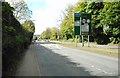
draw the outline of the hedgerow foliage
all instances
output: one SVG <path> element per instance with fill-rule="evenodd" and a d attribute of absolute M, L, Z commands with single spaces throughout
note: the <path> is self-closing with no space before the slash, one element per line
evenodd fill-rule
<path fill-rule="evenodd" d="M 20 23 L 13 15 L 14 8 L 13 8 L 6 2 L 2 2 L 2 61 L 3 59 L 2 64 L 3 64 L 2 67 L 3 65 L 2 72 L 3 70 L 3 75 L 9 74 L 9 72 L 13 72 L 16 68 L 17 65 L 19 61 L 18 61 L 24 52 L 25 48 L 27 48 L 30 44 L 32 39 L 33 33 L 34 35 L 35 28 L 33 22 L 29 20 L 29 23 L 27 19 L 26 22 L 28 22 L 28 24 L 24 25 L 26 24 L 21 25 Z M 27 28 L 24 27 L 26 26 Z"/>

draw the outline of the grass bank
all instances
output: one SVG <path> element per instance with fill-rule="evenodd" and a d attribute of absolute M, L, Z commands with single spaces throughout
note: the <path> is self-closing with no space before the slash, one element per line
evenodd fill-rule
<path fill-rule="evenodd" d="M 116 52 L 113 50 L 105 48 L 100 48 L 92 46 L 90 47 L 86 47 L 88 46 L 82 47 L 78 46 L 76 47 L 75 45 L 71 44 L 58 44 L 65 47 L 67 47 L 77 49 L 87 51 L 89 52 L 98 54 L 111 57 L 118 58 L 118 52 Z"/>

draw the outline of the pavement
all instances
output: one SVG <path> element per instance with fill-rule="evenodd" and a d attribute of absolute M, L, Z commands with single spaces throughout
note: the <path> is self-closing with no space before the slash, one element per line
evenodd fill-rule
<path fill-rule="evenodd" d="M 40 76 L 40 72 L 38 63 L 34 52 L 35 52 L 34 49 L 35 51 L 34 46 L 35 45 L 31 44 L 25 54 L 25 55 L 21 61 L 20 65 L 19 65 L 17 70 L 15 76 Z"/>
<path fill-rule="evenodd" d="M 25 57 L 24 56 L 23 60 L 16 73 L 16 76 L 118 76 L 118 59 L 116 58 L 109 57 L 96 54 L 87 52 L 87 51 L 80 50 L 64 47 L 56 44 L 43 41 L 39 42 L 35 42 L 32 44 L 31 45 L 27 51 Z"/>

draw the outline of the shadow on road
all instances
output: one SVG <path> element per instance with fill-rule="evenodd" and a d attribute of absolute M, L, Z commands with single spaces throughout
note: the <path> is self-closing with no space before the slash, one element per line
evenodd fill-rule
<path fill-rule="evenodd" d="M 54 50 L 59 51 L 56 49 L 50 49 L 44 46 L 40 45 L 37 44 L 50 44 L 52 43 L 42 42 L 44 43 L 40 42 L 34 42 L 31 44 L 31 48 L 30 46 L 29 51 L 31 51 L 34 55 L 39 68 L 40 72 L 40 76 L 44 77 L 45 76 L 49 76 L 53 78 L 56 78 L 57 75 L 57 77 L 58 78 L 58 76 L 63 78 L 63 77 L 66 78 L 70 76 L 72 77 L 73 75 L 73 78 L 117 78 L 119 77 L 109 76 L 104 76 L 106 77 L 98 76 L 100 77 L 92 76 L 90 73 L 90 71 L 86 71 L 88 70 L 82 67 L 77 67 L 78 64 L 70 61 L 70 59 L 66 56 L 61 55 L 54 52 Z M 29 67 L 26 69 L 30 69 L 31 68 L 26 65 L 26 67 Z M 30 63 L 34 65 L 36 63 L 32 63 L 32 62 Z M 63 49 L 59 50 L 60 53 L 62 50 Z M 28 62 L 30 60 L 29 58 Z M 36 75 L 34 74 L 33 74 L 34 76 Z M 25 73 L 24 71 L 23 73 Z M 28 63 L 29 65 L 29 62 Z M 29 72 L 28 73 L 29 75 Z"/>
<path fill-rule="evenodd" d="M 85 68 L 81 67 L 77 67 L 77 64 L 73 62 L 70 61 L 67 57 L 68 56 L 63 56 L 59 54 L 55 53 L 52 51 L 53 49 L 52 50 L 40 45 L 35 45 L 37 44 L 41 44 L 39 43 L 34 43 L 34 49 L 36 53 L 36 57 L 38 61 L 40 68 L 39 66 L 41 73 L 41 75 L 44 76 L 91 76 L 90 72 L 88 72 Z M 44 44 L 46 44 L 45 42 Z"/>

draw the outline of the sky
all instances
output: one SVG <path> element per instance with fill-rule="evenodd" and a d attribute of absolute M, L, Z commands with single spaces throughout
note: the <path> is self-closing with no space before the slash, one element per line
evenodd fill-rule
<path fill-rule="evenodd" d="M 66 7 L 67 9 L 68 5 L 72 5 L 70 4 L 74 5 L 78 0 L 25 0 L 25 1 L 27 4 L 29 8 L 32 12 L 32 20 L 35 20 L 33 21 L 35 24 L 35 33 L 33 34 L 40 34 L 45 30 L 46 30 L 47 27 L 59 27 L 60 20 L 59 22 L 60 19 L 61 21 L 62 11 L 63 13 Z M 5 0 L 8 1 L 10 0 Z"/>
<path fill-rule="evenodd" d="M 32 18 L 34 21 L 36 30 L 35 28 L 35 34 L 40 34 L 45 30 L 46 30 L 47 27 L 52 27 L 56 26 L 57 27 L 59 26 L 59 22 L 60 22 L 62 13 L 65 9 L 66 7 L 67 9 L 67 6 L 71 4 L 73 5 L 79 0 L 25 0 L 25 1 L 28 5 L 29 9 L 32 10 L 33 16 L 32 14 Z"/>

